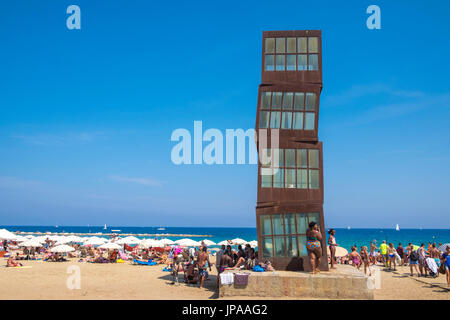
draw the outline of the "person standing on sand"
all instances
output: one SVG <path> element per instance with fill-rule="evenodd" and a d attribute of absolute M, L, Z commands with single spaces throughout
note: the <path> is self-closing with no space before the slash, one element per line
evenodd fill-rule
<path fill-rule="evenodd" d="M 414 267 L 417 273 L 419 277 L 420 275 L 418 267 L 418 262 L 419 258 L 418 254 L 414 249 L 414 247 L 412 243 L 409 243 L 408 247 L 407 248 L 407 256 L 409 259 L 410 271 L 410 275 L 413 276 L 413 271 Z"/>
<path fill-rule="evenodd" d="M 389 258 L 388 253 L 388 247 L 386 243 L 386 240 L 383 240 L 382 244 L 380 246 L 380 250 L 383 261 L 384 267 L 387 267 L 388 265 Z"/>
<path fill-rule="evenodd" d="M 336 231 L 333 229 L 328 230 L 329 236 L 328 242 L 330 251 L 330 261 L 331 269 L 336 269 L 336 267 L 334 266 L 336 263 L 335 252 L 336 254 L 336 247 L 338 246 L 335 239 L 335 235 Z"/>
<path fill-rule="evenodd" d="M 442 254 L 442 262 L 445 266 L 447 282 L 447 284 L 450 288 L 450 246 L 447 246 L 446 248 L 446 252 Z"/>
<path fill-rule="evenodd" d="M 403 266 L 405 262 L 404 252 L 404 248 L 403 248 L 401 243 L 400 242 L 396 250 L 398 255 L 399 255 L 401 259 L 400 266 Z"/>
<path fill-rule="evenodd" d="M 440 250 L 436 247 L 436 243 L 433 243 L 432 246 L 432 248 L 430 252 L 430 257 L 434 259 L 438 268 L 441 266 L 441 254 Z M 439 276 L 439 272 L 438 271 L 436 276 Z"/>
<path fill-rule="evenodd" d="M 353 265 L 359 270 L 361 265 L 361 257 L 359 253 L 357 252 L 357 248 L 356 246 L 352 246 L 351 248 L 351 252 L 349 255 L 350 260 L 351 260 Z"/>
<path fill-rule="evenodd" d="M 217 252 L 216 256 L 216 260 L 215 264 L 219 274 L 220 272 L 220 263 L 223 255 L 225 251 L 225 245 L 222 245 L 220 250 Z"/>
<path fill-rule="evenodd" d="M 319 267 L 321 259 L 322 251 L 321 245 L 322 235 L 320 231 L 319 227 L 316 222 L 310 222 L 309 227 L 306 232 L 307 242 L 306 240 L 306 245 L 311 267 L 311 273 L 314 274 L 317 272 L 320 272 Z"/>
<path fill-rule="evenodd" d="M 376 263 L 376 252 L 375 250 L 377 249 L 376 245 L 372 242 L 370 242 L 370 251 L 369 255 L 370 263 L 371 261 L 372 265 L 375 265 Z"/>
<path fill-rule="evenodd" d="M 419 256 L 419 268 L 421 276 L 423 276 L 427 277 L 428 275 L 428 273 L 426 265 L 426 256 L 425 245 L 423 242 L 420 247 L 417 251 L 417 252 Z"/>
<path fill-rule="evenodd" d="M 367 274 L 367 269 L 369 269 L 369 276 L 371 276 L 371 272 L 370 265 L 369 255 L 367 246 L 362 246 L 361 249 L 360 255 L 363 263 L 364 265 L 364 274 Z"/>
<path fill-rule="evenodd" d="M 393 270 L 396 271 L 396 251 L 392 243 L 389 243 L 388 251 L 389 259 L 389 270 L 392 270 L 392 264 L 393 262 L 394 266 Z"/>
<path fill-rule="evenodd" d="M 207 247 L 202 247 L 202 251 L 199 253 L 198 258 L 198 264 L 200 280 L 200 290 L 203 286 L 204 280 L 208 277 L 208 273 L 206 269 L 209 268 L 210 273 L 211 271 L 211 264 L 209 259 L 209 255 L 207 251 Z"/>

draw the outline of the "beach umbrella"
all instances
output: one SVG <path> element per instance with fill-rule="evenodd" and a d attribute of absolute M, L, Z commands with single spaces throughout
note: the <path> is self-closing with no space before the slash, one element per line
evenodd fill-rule
<path fill-rule="evenodd" d="M 258 246 L 258 242 L 255 240 L 251 241 L 247 243 L 250 244 L 251 247 L 254 248 Z"/>
<path fill-rule="evenodd" d="M 109 242 L 106 243 L 101 245 L 100 244 L 99 248 L 104 249 L 109 249 L 118 250 L 122 249 L 122 246 L 118 245 L 120 244 Z"/>
<path fill-rule="evenodd" d="M 228 245 L 229 244 L 227 240 L 225 240 L 220 242 L 216 245 L 221 245 L 219 246 L 224 245 Z"/>
<path fill-rule="evenodd" d="M 175 244 L 175 242 L 167 238 L 162 239 L 160 241 L 166 245 L 171 245 Z"/>
<path fill-rule="evenodd" d="M 235 245 L 244 245 L 248 242 L 244 240 L 239 238 L 236 238 L 230 241 Z"/>
<path fill-rule="evenodd" d="M 115 242 L 118 244 L 129 244 L 127 245 L 134 244 L 139 244 L 142 240 L 139 239 L 133 236 L 129 236 L 124 238 L 122 238 Z"/>
<path fill-rule="evenodd" d="M 342 247 L 338 246 L 336 246 L 335 249 L 335 257 L 343 257 L 347 255 L 348 254 L 348 250 Z M 327 247 L 327 254 L 330 255 L 331 255 L 329 247 Z"/>
<path fill-rule="evenodd" d="M 85 243 L 84 241 L 84 245 L 101 245 L 108 241 L 107 240 L 103 238 L 95 237 L 90 237 Z"/>
<path fill-rule="evenodd" d="M 79 243 L 84 242 L 85 239 L 81 237 L 73 235 L 72 235 L 65 237 L 65 241 L 70 242 L 75 242 Z"/>
<path fill-rule="evenodd" d="M 23 236 L 18 235 L 12 240 L 17 242 L 19 242 L 17 243 L 26 241 L 31 240 Z"/>
<path fill-rule="evenodd" d="M 200 242 L 202 242 L 208 246 L 216 245 L 216 243 L 208 239 L 205 239 Z"/>
<path fill-rule="evenodd" d="M 48 239 L 52 241 L 60 241 L 64 240 L 65 237 L 63 236 L 54 235 L 50 235 L 49 237 L 48 235 Z"/>
<path fill-rule="evenodd" d="M 75 251 L 76 250 L 72 247 L 64 244 L 63 245 L 59 245 L 54 247 L 50 249 L 51 252 L 56 253 L 63 253 Z"/>
<path fill-rule="evenodd" d="M 438 249 L 442 252 L 446 252 L 446 249 L 448 245 L 450 248 L 450 243 L 445 243 L 447 244 L 444 244 L 440 246 L 439 247 Z"/>
<path fill-rule="evenodd" d="M 17 237 L 17 235 L 5 229 L 0 229 L 0 239 L 5 240 L 12 240 Z"/>
<path fill-rule="evenodd" d="M 142 240 L 139 244 L 140 247 L 148 248 L 151 247 L 159 247 L 164 248 L 165 246 L 165 245 L 162 241 L 151 239 L 144 239 L 146 240 Z"/>
<path fill-rule="evenodd" d="M 185 239 L 181 239 L 174 242 L 178 244 L 181 246 L 185 246 L 190 247 L 199 246 L 200 244 L 200 243 L 193 240 L 192 239 L 184 238 Z"/>
<path fill-rule="evenodd" d="M 36 240 L 37 239 L 31 239 L 18 244 L 20 245 L 18 246 L 25 247 L 40 247 L 42 246 L 41 242 Z"/>

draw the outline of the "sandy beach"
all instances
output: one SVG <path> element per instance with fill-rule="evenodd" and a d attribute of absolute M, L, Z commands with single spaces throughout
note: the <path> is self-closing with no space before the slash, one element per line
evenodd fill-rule
<path fill-rule="evenodd" d="M 205 281 L 205 288 L 199 289 L 197 285 L 172 285 L 170 273 L 162 271 L 164 265 L 150 266 L 138 266 L 127 263 L 105 264 L 79 263 L 75 259 L 65 262 L 23 261 L 23 264 L 32 268 L 5 268 L 6 260 L 2 258 L 0 270 L 0 299 L 73 299 L 77 300 L 92 299 L 218 299 L 218 292 L 215 288 L 217 272 L 213 266 L 209 281 Z M 443 299 L 450 300 L 450 293 L 446 287 L 445 278 L 441 275 L 438 279 L 409 277 L 409 267 L 400 267 L 397 272 L 382 272 L 381 283 L 381 289 L 375 290 L 375 299 Z M 81 273 L 81 289 L 68 289 L 66 283 L 69 276 L 68 267 L 73 265 L 79 266 Z M 232 297 L 231 299 L 247 299 L 250 297 Z M 291 300 L 294 298 L 285 298 Z"/>

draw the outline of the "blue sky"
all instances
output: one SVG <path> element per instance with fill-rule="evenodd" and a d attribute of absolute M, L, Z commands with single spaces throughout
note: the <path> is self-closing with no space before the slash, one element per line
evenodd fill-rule
<path fill-rule="evenodd" d="M 174 165 L 170 159 L 172 131 L 178 128 L 193 129 L 193 120 L 202 120 L 204 129 L 254 128 L 258 86 L 260 82 L 262 30 L 322 29 L 323 41 L 323 88 L 320 110 L 319 137 L 324 143 L 325 220 L 328 227 L 391 227 L 398 223 L 403 227 L 446 228 L 450 227 L 450 169 L 450 92 L 448 76 L 450 72 L 449 3 L 445 1 L 236 1 L 221 2 L 209 1 L 180 2 L 130 1 L 41 0 L 37 1 L 1 1 L 0 9 L 0 225 L 58 225 L 201 226 L 255 226 L 257 165 Z M 81 30 L 67 30 L 65 9 L 73 3 L 81 7 Z M 373 3 L 381 7 L 381 30 L 368 30 L 366 8 Z"/>

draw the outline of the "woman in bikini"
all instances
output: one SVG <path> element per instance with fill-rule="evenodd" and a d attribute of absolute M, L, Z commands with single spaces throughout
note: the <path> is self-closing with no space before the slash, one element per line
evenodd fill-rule
<path fill-rule="evenodd" d="M 311 272 L 313 274 L 320 272 L 319 267 L 321 259 L 322 253 L 321 243 L 322 237 L 319 227 L 316 222 L 310 222 L 309 227 L 306 232 L 307 241 L 306 244 L 308 255 L 310 260 Z"/>
<path fill-rule="evenodd" d="M 396 250 L 393 245 L 394 244 L 390 243 L 389 244 L 387 252 L 389 257 L 389 270 L 392 270 L 392 263 L 394 266 L 393 270 L 396 271 Z"/>
<path fill-rule="evenodd" d="M 351 260 L 353 265 L 359 270 L 361 265 L 361 257 L 357 251 L 357 247 L 356 246 L 352 246 L 351 249 L 352 252 L 349 255 L 350 260 Z"/>
<path fill-rule="evenodd" d="M 369 259 L 373 266 L 374 265 L 377 263 L 376 258 L 376 252 L 377 246 L 372 242 L 370 242 L 370 250 Z"/>
<path fill-rule="evenodd" d="M 370 263 L 368 250 L 367 246 L 362 246 L 361 249 L 360 254 L 362 261 L 364 265 L 364 271 L 365 275 L 367 273 L 367 269 L 369 269 L 369 276 L 371 276 Z"/>
<path fill-rule="evenodd" d="M 330 252 L 330 261 L 331 269 L 336 269 L 336 267 L 334 266 L 336 262 L 335 254 L 337 245 L 335 238 L 335 233 L 336 233 L 334 229 L 330 229 L 328 233 L 329 233 L 329 237 L 328 241 Z"/>

